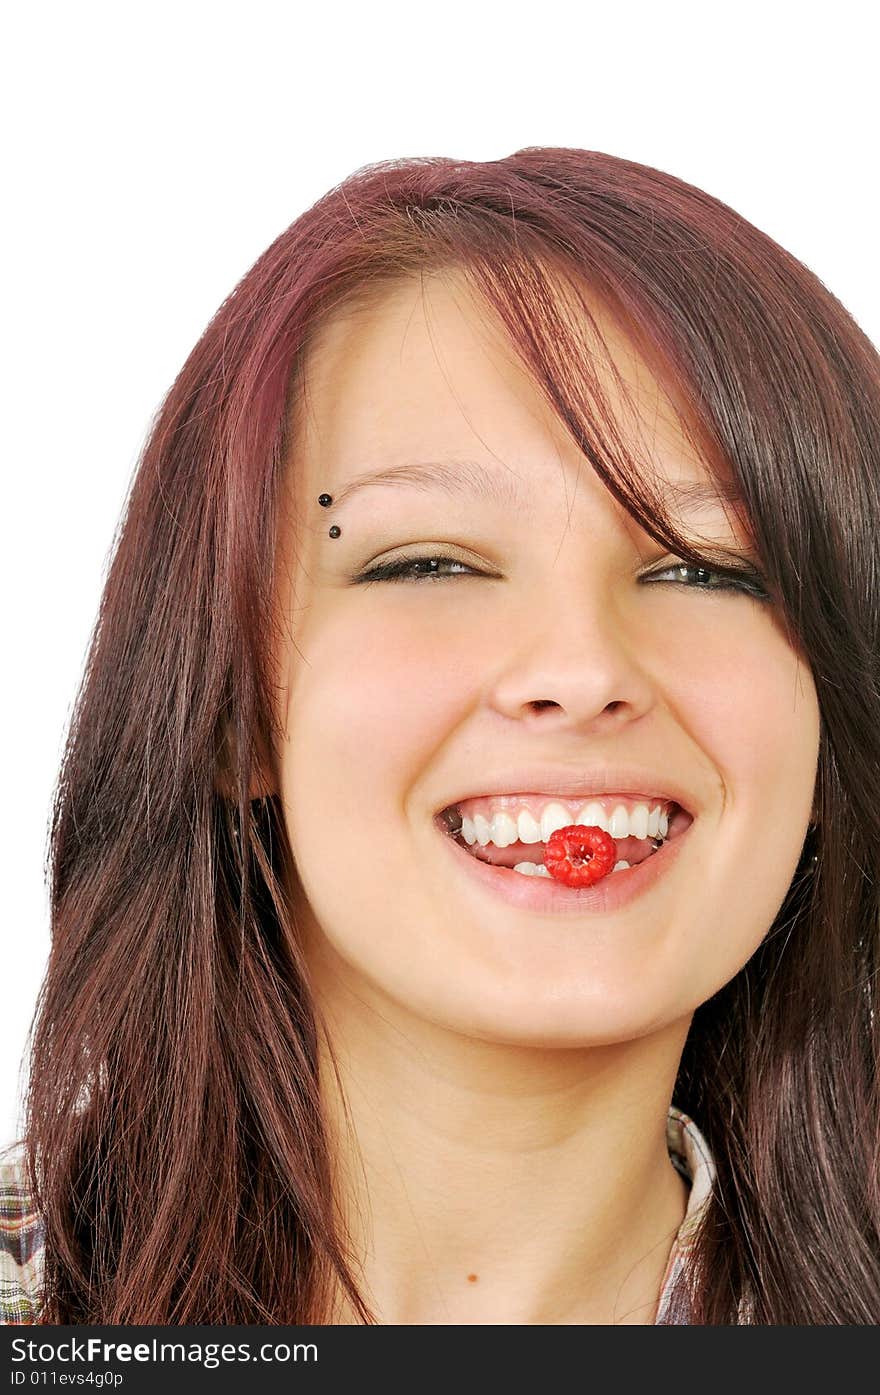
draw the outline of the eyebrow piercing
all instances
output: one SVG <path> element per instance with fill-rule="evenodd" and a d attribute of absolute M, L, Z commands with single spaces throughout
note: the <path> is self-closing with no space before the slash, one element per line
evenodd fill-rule
<path fill-rule="evenodd" d="M 318 498 L 319 505 L 323 507 L 327 507 L 333 503 L 332 496 L 327 493 L 322 493 Z M 341 528 L 337 525 L 333 525 L 329 531 L 329 536 L 334 539 L 341 536 Z"/>

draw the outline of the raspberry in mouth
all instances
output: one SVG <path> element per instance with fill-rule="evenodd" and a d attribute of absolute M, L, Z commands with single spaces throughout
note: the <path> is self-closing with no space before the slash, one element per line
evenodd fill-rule
<path fill-rule="evenodd" d="M 612 870 L 617 860 L 616 844 L 607 832 L 596 826 L 572 825 L 554 831 L 545 846 L 544 863 L 553 879 L 570 887 L 582 888 L 592 886 Z"/>
<path fill-rule="evenodd" d="M 464 836 L 462 812 L 458 805 L 449 806 L 434 817 L 438 827 L 455 841 L 462 850 L 477 860 L 526 875 L 542 875 L 574 888 L 587 888 L 610 874 L 624 871 L 649 859 L 669 841 L 683 833 L 693 821 L 692 816 L 674 801 L 666 800 L 666 816 L 658 830 L 645 836 L 643 823 L 637 836 L 634 828 L 615 837 L 602 826 L 578 821 L 556 829 L 540 841 L 529 840 L 496 845 L 493 840 L 474 842 L 472 825 L 470 836 Z"/>

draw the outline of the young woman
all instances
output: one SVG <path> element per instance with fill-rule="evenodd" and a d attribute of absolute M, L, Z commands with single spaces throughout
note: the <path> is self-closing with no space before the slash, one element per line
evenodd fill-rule
<path fill-rule="evenodd" d="M 870 342 L 814 274 L 728 207 L 668 174 L 593 151 L 531 148 L 494 163 L 414 159 L 367 166 L 320 200 L 270 247 L 217 312 L 161 407 L 128 504 L 60 774 L 52 838 L 52 952 L 31 1051 L 26 1129 L 4 1163 L 6 1321 L 68 1323 L 872 1324 L 880 1321 L 878 918 L 880 727 L 880 361 Z M 553 861 L 561 841 L 583 826 L 615 862 L 588 886 L 590 851 Z"/>

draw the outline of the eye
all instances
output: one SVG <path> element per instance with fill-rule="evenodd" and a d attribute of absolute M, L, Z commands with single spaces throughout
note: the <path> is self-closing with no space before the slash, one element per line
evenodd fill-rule
<path fill-rule="evenodd" d="M 442 580 L 455 575 L 488 575 L 479 572 L 457 559 L 445 556 L 417 556 L 410 558 L 403 558 L 371 568 L 354 579 L 356 584 L 377 581 L 405 581 Z M 447 572 L 443 570 L 448 567 L 462 569 L 456 572 Z"/>
<path fill-rule="evenodd" d="M 711 591 L 737 591 L 751 595 L 757 599 L 770 601 L 770 597 L 764 585 L 762 576 L 752 568 L 726 571 L 709 569 L 688 564 L 674 564 L 661 570 L 646 574 L 642 579 L 645 582 L 656 582 L 662 580 L 672 573 L 678 573 L 679 581 L 670 584 L 682 584 L 688 589 Z M 684 579 L 687 575 L 700 579 L 695 582 L 688 582 Z"/>
<path fill-rule="evenodd" d="M 691 590 L 741 592 L 762 600 L 770 599 L 759 573 L 751 568 L 727 571 L 710 569 L 686 564 L 674 564 L 661 570 L 646 574 L 640 579 L 644 582 L 679 585 Z M 371 568 L 353 579 L 355 584 L 389 581 L 438 581 L 457 576 L 488 576 L 458 559 L 447 556 L 431 556 L 420 555 L 409 558 L 401 558 Z M 677 574 L 677 580 L 665 581 L 670 574 Z"/>

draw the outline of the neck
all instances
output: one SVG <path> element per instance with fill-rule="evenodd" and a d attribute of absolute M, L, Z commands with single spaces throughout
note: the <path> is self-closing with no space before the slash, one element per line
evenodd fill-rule
<path fill-rule="evenodd" d="M 387 999 L 346 992 L 336 977 L 332 994 L 320 992 L 321 1077 L 338 1200 L 361 1291 L 378 1322 L 385 1324 L 653 1324 L 669 1256 L 686 1209 L 689 1188 L 670 1162 L 666 1142 L 667 1111 L 690 1019 L 678 1021 L 649 1036 L 611 1045 L 564 1049 L 500 1044 L 452 1032 L 409 1014 Z M 359 1322 L 340 1296 L 332 1322 Z M 330 1041 L 340 1080 L 330 1062 Z"/>

